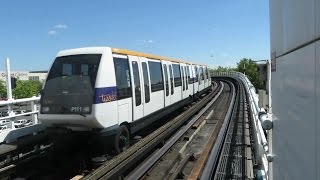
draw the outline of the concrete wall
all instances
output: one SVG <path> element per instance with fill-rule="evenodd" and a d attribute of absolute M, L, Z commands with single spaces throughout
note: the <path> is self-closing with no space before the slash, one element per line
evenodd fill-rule
<path fill-rule="evenodd" d="M 270 0 L 271 53 L 276 52 L 276 71 L 272 72 L 272 107 L 274 124 L 272 144 L 275 157 L 273 163 L 273 179 L 279 180 L 292 179 L 320 179 L 320 42 L 318 39 L 320 35 L 320 0 Z"/>

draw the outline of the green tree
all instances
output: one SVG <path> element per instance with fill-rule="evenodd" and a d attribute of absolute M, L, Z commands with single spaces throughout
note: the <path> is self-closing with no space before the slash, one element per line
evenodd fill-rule
<path fill-rule="evenodd" d="M 34 81 L 30 80 L 24 81 L 19 80 L 18 79 L 17 84 L 16 88 L 13 91 L 13 95 L 15 99 L 27 98 L 38 95 L 42 87 L 42 85 L 40 81 Z"/>
<path fill-rule="evenodd" d="M 215 73 L 224 72 L 236 71 L 236 68 L 229 67 L 225 67 L 219 66 L 216 68 L 211 70 L 211 73 Z"/>
<path fill-rule="evenodd" d="M 259 79 L 259 72 L 257 64 L 251 59 L 244 58 L 240 60 L 241 61 L 237 63 L 237 71 L 238 71 L 245 74 L 257 90 L 258 89 L 264 88 L 263 85 L 263 81 L 262 83 Z"/>
<path fill-rule="evenodd" d="M 1 80 L 0 81 L 0 98 L 6 98 L 7 96 L 7 90 L 5 84 L 5 82 Z"/>

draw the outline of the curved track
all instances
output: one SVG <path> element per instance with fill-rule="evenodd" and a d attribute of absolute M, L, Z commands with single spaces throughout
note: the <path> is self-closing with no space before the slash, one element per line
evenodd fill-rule
<path fill-rule="evenodd" d="M 241 83 L 233 79 L 229 78 L 213 81 L 212 91 L 179 114 L 176 114 L 173 118 L 143 137 L 122 153 L 116 156 L 107 157 L 108 160 L 98 167 L 94 169 L 90 169 L 85 163 L 90 157 L 86 154 L 87 150 L 81 153 L 69 153 L 69 155 L 56 153 L 52 154 L 55 144 L 46 140 L 47 146 L 39 146 L 41 149 L 30 154 L 23 159 L 4 164 L 0 170 L 2 177 L 19 177 L 33 179 L 76 179 L 117 179 L 120 177 L 126 179 L 178 179 L 176 178 L 203 179 L 220 179 L 215 174 L 222 174 L 221 177 L 237 177 L 239 176 L 230 176 L 236 171 L 229 167 L 234 167 L 232 156 L 228 157 L 227 169 L 232 169 L 230 172 L 222 172 L 223 160 L 219 156 L 224 154 L 226 146 L 225 141 L 237 141 L 240 137 L 228 137 L 228 133 L 239 132 L 229 128 L 234 127 L 234 119 L 238 118 L 241 113 L 244 121 L 248 121 L 248 115 L 245 115 L 246 103 L 246 98 Z M 46 160 L 60 160 L 60 164 L 53 164 Z M 90 147 L 73 147 L 71 152 L 78 148 L 90 149 Z M 250 177 L 248 172 L 240 175 L 239 177 Z M 245 141 L 240 140 L 250 146 L 250 139 Z M 51 164 L 43 166 L 43 162 Z M 244 161 L 246 165 L 251 163 Z M 61 163 L 65 162 L 61 167 Z"/>

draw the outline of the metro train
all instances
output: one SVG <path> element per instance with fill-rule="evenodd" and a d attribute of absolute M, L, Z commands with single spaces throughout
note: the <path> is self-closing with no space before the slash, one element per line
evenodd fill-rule
<path fill-rule="evenodd" d="M 107 47 L 89 47 L 76 49 L 64 50 L 59 52 L 50 69 L 44 86 L 41 93 L 39 119 L 44 124 L 49 127 L 69 128 L 73 131 L 97 132 L 103 137 L 112 137 L 114 149 L 119 153 L 128 146 L 130 135 L 138 131 L 163 117 L 169 113 L 174 111 L 186 105 L 202 94 L 211 89 L 211 80 L 207 65 L 201 65 L 165 57 L 127 50 Z"/>

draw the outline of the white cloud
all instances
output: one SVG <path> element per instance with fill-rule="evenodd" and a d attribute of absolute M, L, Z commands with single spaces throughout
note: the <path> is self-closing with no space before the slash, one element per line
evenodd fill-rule
<path fill-rule="evenodd" d="M 64 24 L 58 24 L 54 26 L 55 28 L 60 29 L 66 29 L 68 26 Z"/>
<path fill-rule="evenodd" d="M 52 29 L 55 29 L 53 30 L 48 31 L 48 35 L 55 35 L 67 28 L 68 28 L 68 26 L 64 24 L 58 24 L 54 26 L 53 27 Z"/>
<path fill-rule="evenodd" d="M 54 35 L 57 34 L 57 31 L 52 30 L 48 31 L 49 36 L 50 35 Z"/>
<path fill-rule="evenodd" d="M 136 40 L 136 44 L 139 45 L 147 45 L 155 43 L 155 41 L 151 39 L 147 40 Z"/>

